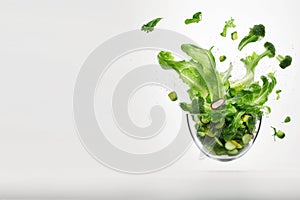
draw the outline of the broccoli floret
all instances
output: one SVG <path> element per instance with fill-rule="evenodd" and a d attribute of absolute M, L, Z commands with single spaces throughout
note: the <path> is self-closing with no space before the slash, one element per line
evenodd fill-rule
<path fill-rule="evenodd" d="M 264 45 L 264 46 L 266 50 L 262 54 L 258 55 L 255 53 L 254 52 L 252 56 L 249 56 L 245 59 L 241 59 L 242 63 L 243 61 L 247 67 L 254 70 L 254 69 L 258 64 L 260 60 L 266 56 L 270 57 L 268 58 L 273 58 L 275 56 L 276 52 L 275 46 L 271 43 L 270 42 L 266 42 Z"/>
<path fill-rule="evenodd" d="M 280 62 L 279 66 L 283 69 L 284 69 L 289 66 L 291 65 L 292 61 L 292 57 L 288 55 L 285 56 L 285 57 L 281 55 L 279 55 L 275 58 L 278 58 L 276 59 L 280 61 Z"/>
<path fill-rule="evenodd" d="M 231 87 L 239 90 L 244 88 L 248 86 L 248 84 L 252 83 L 254 80 L 254 73 L 255 69 L 258 64 L 260 60 L 266 56 L 270 57 L 268 58 L 272 58 L 275 56 L 276 52 L 276 50 L 273 44 L 269 42 L 266 42 L 264 45 L 266 51 L 259 55 L 254 52 L 253 53 L 251 56 L 247 56 L 245 59 L 241 59 L 241 60 L 245 65 L 246 71 L 246 75 L 241 79 L 231 84 Z"/>
<path fill-rule="evenodd" d="M 249 43 L 255 42 L 261 40 L 265 35 L 265 26 L 261 24 L 257 25 L 254 25 L 252 29 L 251 27 L 250 30 L 247 36 L 244 37 L 239 44 L 238 48 L 240 51 Z"/>
<path fill-rule="evenodd" d="M 233 18 L 229 19 L 231 20 L 225 21 L 225 26 L 224 24 L 223 31 L 219 34 L 223 37 L 226 37 L 228 28 L 235 28 L 236 26 L 234 23 L 234 19 Z"/>
<path fill-rule="evenodd" d="M 266 49 L 266 50 L 262 55 L 261 53 L 261 58 L 265 57 L 263 56 L 268 56 L 269 58 L 273 58 L 275 56 L 276 52 L 275 46 L 271 43 L 270 42 L 266 42 L 264 45 L 264 46 Z"/>

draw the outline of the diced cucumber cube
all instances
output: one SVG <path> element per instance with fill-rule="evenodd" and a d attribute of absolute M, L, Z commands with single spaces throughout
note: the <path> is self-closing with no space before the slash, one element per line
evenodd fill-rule
<path fill-rule="evenodd" d="M 177 94 L 175 91 L 173 91 L 168 94 L 168 95 L 171 101 L 176 101 L 178 99 Z"/>

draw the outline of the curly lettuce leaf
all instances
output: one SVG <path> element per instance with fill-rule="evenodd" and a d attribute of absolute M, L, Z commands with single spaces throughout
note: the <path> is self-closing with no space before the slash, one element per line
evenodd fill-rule
<path fill-rule="evenodd" d="M 192 18 L 188 19 L 185 20 L 185 24 L 187 25 L 193 23 L 199 23 L 202 19 L 202 12 L 198 12 L 194 14 Z"/>
<path fill-rule="evenodd" d="M 193 90 L 194 90 L 199 93 L 199 96 L 201 96 L 205 98 L 208 94 L 208 90 L 207 85 L 203 77 L 192 62 L 181 60 L 183 61 L 176 61 L 174 60 L 174 56 L 169 52 L 161 51 L 158 55 L 158 59 L 159 63 L 163 69 L 172 69 L 176 71 L 179 75 L 182 81 L 188 85 Z"/>
<path fill-rule="evenodd" d="M 210 95 L 211 101 L 214 101 L 222 97 L 223 97 L 224 91 L 224 84 L 222 83 L 220 75 L 216 68 L 215 58 L 211 52 L 211 49 L 207 50 L 191 44 L 182 44 L 181 49 L 193 59 L 189 62 L 194 65 L 197 70 L 202 76 L 207 86 Z"/>
<path fill-rule="evenodd" d="M 161 18 L 157 18 L 147 23 L 142 26 L 141 30 L 146 32 L 148 33 L 153 31 L 155 26 L 163 19 Z"/>

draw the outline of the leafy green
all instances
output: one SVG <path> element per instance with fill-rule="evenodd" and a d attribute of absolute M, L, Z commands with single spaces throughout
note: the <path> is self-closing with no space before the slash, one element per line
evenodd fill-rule
<path fill-rule="evenodd" d="M 223 156 L 233 156 L 243 153 L 252 144 L 257 133 L 257 129 L 263 116 L 267 114 L 271 113 L 271 108 L 266 104 L 277 83 L 275 73 L 271 72 L 260 76 L 260 80 L 255 80 L 256 69 L 264 57 L 274 58 L 276 54 L 276 49 L 272 43 L 266 42 L 264 45 L 265 51 L 259 54 L 255 52 L 241 59 L 247 72 L 242 78 L 235 80 L 230 79 L 233 66 L 232 62 L 226 71 L 220 73 L 217 69 L 215 58 L 212 52 L 212 48 L 206 49 L 200 47 L 192 44 L 182 44 L 180 49 L 189 56 L 189 59 L 183 60 L 176 60 L 171 52 L 161 51 L 157 56 L 159 63 L 164 70 L 172 70 L 176 71 L 180 78 L 188 87 L 189 102 L 180 102 L 179 104 L 182 109 L 191 115 L 192 119 L 195 123 L 195 128 L 199 140 L 207 151 L 214 155 Z M 250 31 L 248 35 L 243 38 L 239 46 L 240 50 L 249 43 L 257 41 L 264 37 L 265 33 L 265 27 L 260 24 L 254 26 Z M 232 18 L 226 22 L 223 31 L 221 35 L 225 37 L 228 29 L 236 27 Z M 285 133 L 272 127 L 274 131 L 274 137 L 285 138 Z M 237 39 L 237 33 L 236 31 L 232 33 L 232 40 Z M 225 60 L 227 56 L 219 56 L 220 63 Z M 281 90 L 276 90 L 278 100 Z M 288 123 L 291 119 L 287 117 L 284 122 Z M 277 59 L 281 59 L 277 55 Z"/>
<path fill-rule="evenodd" d="M 207 85 L 203 78 L 199 72 L 196 67 L 198 67 L 191 61 L 175 61 L 173 55 L 169 52 L 165 52 L 163 51 L 159 53 L 158 57 L 159 63 L 162 67 L 164 69 L 174 69 L 179 75 L 183 82 L 190 86 L 191 89 L 196 91 L 200 93 L 205 99 L 209 94 Z"/>
<path fill-rule="evenodd" d="M 141 30 L 146 32 L 148 33 L 153 31 L 155 26 L 159 23 L 158 22 L 162 20 L 162 18 L 157 18 L 147 23 L 142 26 Z"/>
<path fill-rule="evenodd" d="M 212 48 L 208 50 L 203 49 L 195 45 L 189 44 L 183 44 L 181 47 L 184 52 L 192 58 L 190 61 L 196 68 L 200 75 L 206 83 L 211 100 L 211 101 L 215 101 L 223 96 L 223 84 L 221 83 L 220 76 L 219 72 L 216 70 L 216 66 L 215 59 L 211 51 Z"/>
<path fill-rule="evenodd" d="M 210 50 L 206 50 L 191 44 L 183 44 L 181 47 L 184 52 L 192 58 L 189 62 L 184 60 L 180 61 L 175 61 L 173 55 L 169 52 L 160 52 L 158 56 L 159 63 L 163 69 L 174 69 L 178 73 L 180 77 L 185 83 L 189 85 L 191 89 L 197 91 L 204 98 L 208 98 L 212 101 L 222 97 L 223 91 L 223 84 L 221 83 L 220 76 L 216 69 L 215 59 Z"/>
<path fill-rule="evenodd" d="M 198 23 L 202 20 L 202 12 L 198 12 L 194 14 L 192 18 L 188 19 L 185 20 L 185 24 Z"/>
<path fill-rule="evenodd" d="M 229 82 L 233 65 L 231 63 L 229 69 L 222 73 L 219 73 L 216 68 L 215 59 L 210 49 L 206 50 L 194 45 L 184 43 L 181 47 L 186 54 L 192 58 L 188 61 L 184 60 L 179 61 L 175 61 L 174 56 L 169 52 L 161 51 L 158 55 L 158 61 L 162 68 L 166 70 L 174 70 L 178 73 L 181 80 L 189 86 L 188 93 L 192 103 L 181 102 L 180 107 L 185 111 L 193 115 L 194 122 L 196 122 L 199 138 L 213 137 L 217 137 L 218 143 L 222 143 L 218 148 L 214 148 L 207 144 L 210 149 L 219 155 L 223 153 L 231 155 L 233 149 L 229 146 L 231 142 L 236 148 L 241 149 L 245 148 L 250 142 L 249 138 L 255 131 L 257 123 L 263 115 L 264 110 L 270 112 L 270 108 L 264 105 L 268 101 L 268 97 L 271 93 L 276 85 L 277 81 L 273 73 L 261 76 L 261 82 L 254 82 L 254 69 L 258 64 L 260 59 L 266 56 L 271 57 L 275 55 L 275 49 L 273 45 L 267 42 L 265 45 L 266 51 L 259 55 L 255 53 L 242 60 L 245 64 L 246 69 L 248 69 L 246 76 L 249 76 L 236 84 L 236 82 Z M 212 103 L 225 97 L 225 104 L 216 109 L 212 109 Z"/>
<path fill-rule="evenodd" d="M 191 44 L 183 44 L 181 47 L 186 54 L 192 58 L 188 61 L 184 60 L 176 61 L 170 52 L 161 51 L 158 55 L 158 61 L 162 68 L 166 70 L 174 70 L 178 73 L 181 80 L 189 86 L 188 93 L 192 103 L 181 102 L 180 107 L 185 111 L 193 115 L 193 118 L 196 123 L 199 137 L 204 139 L 208 137 L 217 137 L 219 143 L 218 148 L 214 148 L 206 142 L 208 147 L 217 155 L 226 154 L 231 155 L 233 149 L 229 146 L 229 148 L 224 148 L 232 143 L 235 144 L 235 148 L 242 149 L 246 147 L 250 142 L 249 138 L 255 131 L 257 122 L 262 118 L 265 109 L 270 113 L 270 108 L 264 105 L 268 101 L 268 97 L 271 93 L 276 85 L 277 81 L 273 73 L 261 76 L 261 82 L 254 81 L 254 76 L 255 68 L 261 59 L 266 56 L 271 57 L 275 55 L 275 48 L 270 42 L 264 44 L 266 51 L 259 55 L 255 53 L 241 60 L 245 63 L 247 71 L 246 77 L 237 82 L 230 82 L 231 72 L 233 67 L 231 63 L 229 69 L 222 73 L 219 73 L 216 68 L 215 58 L 211 52 L 211 49 L 207 50 Z M 225 104 L 217 109 L 212 109 L 212 102 L 225 97 Z"/>
<path fill-rule="evenodd" d="M 223 37 L 226 37 L 227 33 L 227 30 L 230 28 L 235 28 L 236 26 L 234 23 L 234 19 L 233 18 L 229 19 L 231 20 L 225 21 L 225 26 L 224 24 L 223 31 L 219 34 Z"/>

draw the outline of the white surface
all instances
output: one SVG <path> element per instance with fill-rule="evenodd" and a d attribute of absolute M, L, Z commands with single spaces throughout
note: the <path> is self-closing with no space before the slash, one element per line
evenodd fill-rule
<path fill-rule="evenodd" d="M 298 23 L 299 15 L 299 1 L 264 1 L 252 0 L 251 3 L 238 1 L 198 1 L 194 0 L 178 1 L 113 0 L 108 1 L 0 1 L 0 89 L 1 93 L 0 116 L 0 198 L 85 198 L 100 197 L 107 199 L 152 199 L 175 198 L 179 199 L 236 198 L 293 198 L 300 197 L 300 193 L 297 187 L 300 183 L 299 134 L 299 106 L 297 106 L 299 93 L 299 58 L 300 44 Z M 278 102 L 272 101 L 273 114 L 265 121 L 255 146 L 241 159 L 228 163 L 221 163 L 207 159 L 199 161 L 197 148 L 193 146 L 180 160 L 170 167 L 154 174 L 136 176 L 118 173 L 101 165 L 86 152 L 80 143 L 75 131 L 72 110 L 72 97 L 74 84 L 81 65 L 93 49 L 103 42 L 116 34 L 138 28 L 146 21 L 160 15 L 166 18 L 160 23 L 160 28 L 170 29 L 185 34 L 195 40 L 204 47 L 208 47 L 219 40 L 215 38 L 222 28 L 224 21 L 231 16 L 235 17 L 240 31 L 240 35 L 244 35 L 252 24 L 263 23 L 267 28 L 267 36 L 270 41 L 275 41 L 278 51 L 292 54 L 294 61 L 293 67 L 284 71 L 280 71 L 278 88 L 283 88 L 282 99 Z M 270 124 L 279 124 L 287 114 L 292 116 L 292 123 L 283 127 L 288 136 L 282 141 L 274 142 L 271 136 Z M 203 23 L 187 26 L 180 22 L 199 10 L 203 12 Z"/>

